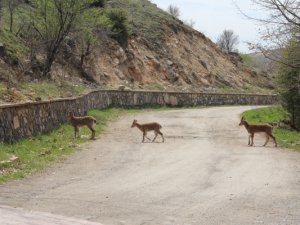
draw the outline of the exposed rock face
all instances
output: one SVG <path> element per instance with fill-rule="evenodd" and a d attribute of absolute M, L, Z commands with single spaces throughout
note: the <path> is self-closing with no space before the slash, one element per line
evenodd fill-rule
<path fill-rule="evenodd" d="M 120 84 L 136 88 L 153 89 L 154 84 L 158 84 L 168 90 L 189 90 L 193 91 L 204 90 L 208 88 L 230 87 L 238 89 L 242 89 L 246 85 L 254 83 L 259 86 L 253 77 L 253 72 L 247 67 L 243 63 L 238 54 L 229 54 L 225 53 L 215 44 L 197 31 L 182 27 L 175 32 L 172 25 L 164 25 L 165 33 L 163 40 L 159 40 L 160 45 L 159 48 L 150 48 L 143 38 L 137 37 L 130 39 L 127 51 L 125 51 L 115 42 L 108 40 L 98 48 L 94 49 L 94 53 L 88 62 L 89 66 L 93 69 L 95 78 L 101 84 L 114 87 L 118 87 Z"/>

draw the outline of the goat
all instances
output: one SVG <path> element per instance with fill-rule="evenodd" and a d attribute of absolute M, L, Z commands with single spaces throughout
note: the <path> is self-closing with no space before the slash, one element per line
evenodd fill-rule
<path fill-rule="evenodd" d="M 249 146 L 253 146 L 253 143 L 254 133 L 258 133 L 261 132 L 265 133 L 266 137 L 266 141 L 264 145 L 265 147 L 268 142 L 270 137 L 274 140 L 275 144 L 275 147 L 277 147 L 277 144 L 276 139 L 272 134 L 272 132 L 273 126 L 269 124 L 262 124 L 250 125 L 245 119 L 244 121 L 244 117 L 242 117 L 240 122 L 239 125 L 240 126 L 244 125 L 249 134 L 248 144 Z"/>
<path fill-rule="evenodd" d="M 160 124 L 155 122 L 143 124 L 140 124 L 136 121 L 138 120 L 134 120 L 132 124 L 131 128 L 136 127 L 140 130 L 141 130 L 143 134 L 143 138 L 142 142 L 144 142 L 144 140 L 145 136 L 148 140 L 152 140 L 147 137 L 147 132 L 153 130 L 155 134 L 155 136 L 152 141 L 153 142 L 154 142 L 158 134 L 160 134 L 162 138 L 162 142 L 164 142 L 164 138 L 163 133 L 159 130 L 163 127 Z"/>
<path fill-rule="evenodd" d="M 73 113 L 71 111 L 69 114 L 69 118 L 71 123 L 74 128 L 74 135 L 75 139 L 77 135 L 77 137 L 80 137 L 79 132 L 79 128 L 83 126 L 86 126 L 91 130 L 92 134 L 91 139 L 94 139 L 95 137 L 95 132 L 96 132 L 94 128 L 93 127 L 94 123 L 96 123 L 97 122 L 95 118 L 91 116 L 75 117 Z"/>

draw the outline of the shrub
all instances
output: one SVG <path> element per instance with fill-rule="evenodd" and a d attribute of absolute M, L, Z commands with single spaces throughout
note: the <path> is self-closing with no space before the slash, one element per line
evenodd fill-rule
<path fill-rule="evenodd" d="M 128 17 L 127 13 L 123 10 L 119 9 L 113 9 L 108 12 L 108 15 L 107 15 L 111 22 L 111 30 L 112 32 L 111 37 L 117 41 L 122 47 L 127 48 L 128 44 L 129 33 Z"/>

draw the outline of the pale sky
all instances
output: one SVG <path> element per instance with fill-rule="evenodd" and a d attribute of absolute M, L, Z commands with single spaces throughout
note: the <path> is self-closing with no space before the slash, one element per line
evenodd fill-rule
<path fill-rule="evenodd" d="M 156 4 L 160 9 L 166 10 L 169 5 L 177 6 L 180 11 L 180 19 L 183 21 L 189 21 L 191 20 L 195 22 L 195 29 L 203 33 L 213 41 L 215 42 L 224 29 L 233 30 L 235 34 L 239 36 L 239 41 L 238 50 L 241 52 L 249 52 L 248 48 L 245 42 L 259 42 L 259 30 L 261 27 L 256 23 L 247 19 L 242 15 L 234 4 L 235 1 L 243 12 L 254 17 L 262 17 L 266 14 L 259 10 L 258 6 L 252 4 L 251 0 L 152 0 L 150 1 Z"/>

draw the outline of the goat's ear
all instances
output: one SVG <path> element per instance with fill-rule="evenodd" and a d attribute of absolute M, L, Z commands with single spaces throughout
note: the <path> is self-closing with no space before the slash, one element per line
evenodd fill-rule
<path fill-rule="evenodd" d="M 241 120 L 244 120 L 244 116 L 242 116 Z"/>

